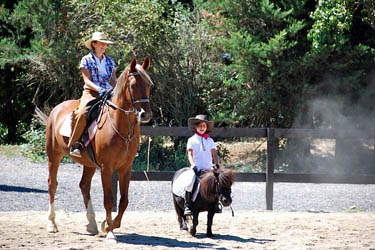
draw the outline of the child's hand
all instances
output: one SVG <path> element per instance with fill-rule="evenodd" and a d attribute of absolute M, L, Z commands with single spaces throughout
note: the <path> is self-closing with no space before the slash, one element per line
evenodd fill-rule
<path fill-rule="evenodd" d="M 199 175 L 199 171 L 197 167 L 198 166 L 193 166 L 191 167 L 193 171 L 194 171 L 197 176 Z"/>

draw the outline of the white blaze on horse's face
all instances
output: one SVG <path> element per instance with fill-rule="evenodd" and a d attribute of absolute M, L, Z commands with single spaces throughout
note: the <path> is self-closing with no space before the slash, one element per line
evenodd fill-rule
<path fill-rule="evenodd" d="M 127 86 L 129 95 L 130 95 L 130 100 L 132 105 L 137 111 L 137 120 L 142 123 L 146 123 L 150 121 L 152 114 L 150 106 L 150 91 L 152 83 L 151 79 L 146 72 L 149 68 L 150 64 L 150 61 L 148 57 L 146 57 L 142 65 L 136 64 L 136 60 L 132 60 L 130 67 L 130 71 L 128 75 L 129 81 Z"/>

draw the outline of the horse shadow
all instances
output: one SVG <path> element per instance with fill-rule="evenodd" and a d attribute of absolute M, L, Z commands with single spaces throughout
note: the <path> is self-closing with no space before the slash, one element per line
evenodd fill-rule
<path fill-rule="evenodd" d="M 0 185 L 0 191 L 9 192 L 18 192 L 35 193 L 48 193 L 48 191 L 39 189 L 23 187 L 18 186 Z"/>
<path fill-rule="evenodd" d="M 138 245 L 143 245 L 152 247 L 155 246 L 159 246 L 190 249 L 191 248 L 199 249 L 197 248 L 204 249 L 208 248 L 210 249 L 218 247 L 216 244 L 200 242 L 199 241 L 195 242 L 185 241 L 176 239 L 154 236 L 150 236 L 133 233 L 134 234 L 126 234 L 120 235 L 116 234 L 118 243 L 122 243 Z M 275 242 L 275 240 L 268 239 L 264 239 L 250 238 L 248 239 L 230 235 L 223 235 L 217 234 L 212 238 L 215 240 L 235 241 L 237 242 L 246 243 L 261 244 L 261 245 L 272 242 Z M 195 236 L 196 239 L 201 239 L 206 238 L 206 235 L 202 233 Z M 228 248 L 223 247 L 221 248 L 216 248 L 221 250 L 225 250 Z"/>
<path fill-rule="evenodd" d="M 190 249 L 191 248 L 212 248 L 216 245 L 209 243 L 193 242 L 181 241 L 177 239 L 168 238 L 155 236 L 139 235 L 141 234 L 131 233 L 133 234 L 128 234 L 120 235 L 116 234 L 118 243 L 123 243 L 137 245 L 143 245 L 152 247 L 155 246 L 173 247 Z"/>

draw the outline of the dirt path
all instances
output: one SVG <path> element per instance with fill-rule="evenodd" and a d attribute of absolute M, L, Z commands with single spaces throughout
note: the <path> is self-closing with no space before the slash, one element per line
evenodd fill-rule
<path fill-rule="evenodd" d="M 47 233 L 45 229 L 46 219 L 46 211 L 26 211 L 22 212 L 0 212 L 0 249 L 105 249 L 244 249 L 356 249 L 375 249 L 375 212 L 339 213 L 278 212 L 260 211 L 240 211 L 232 218 L 229 211 L 216 215 L 214 219 L 213 233 L 216 235 L 213 239 L 205 237 L 206 223 L 206 213 L 201 214 L 196 238 L 179 231 L 174 211 L 150 212 L 125 212 L 122 227 L 114 231 L 118 239 L 118 244 L 106 242 L 103 235 L 92 236 L 85 233 L 86 218 L 84 213 L 57 211 L 58 233 Z M 105 214 L 101 212 L 96 215 L 98 225 L 103 219 Z"/>

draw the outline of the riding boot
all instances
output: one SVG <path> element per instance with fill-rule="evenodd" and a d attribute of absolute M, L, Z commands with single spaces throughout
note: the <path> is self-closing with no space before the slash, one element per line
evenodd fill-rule
<path fill-rule="evenodd" d="M 191 200 L 192 192 L 190 192 L 186 191 L 185 195 L 184 212 L 184 216 L 188 216 L 193 214 L 192 211 L 192 202 Z"/>

